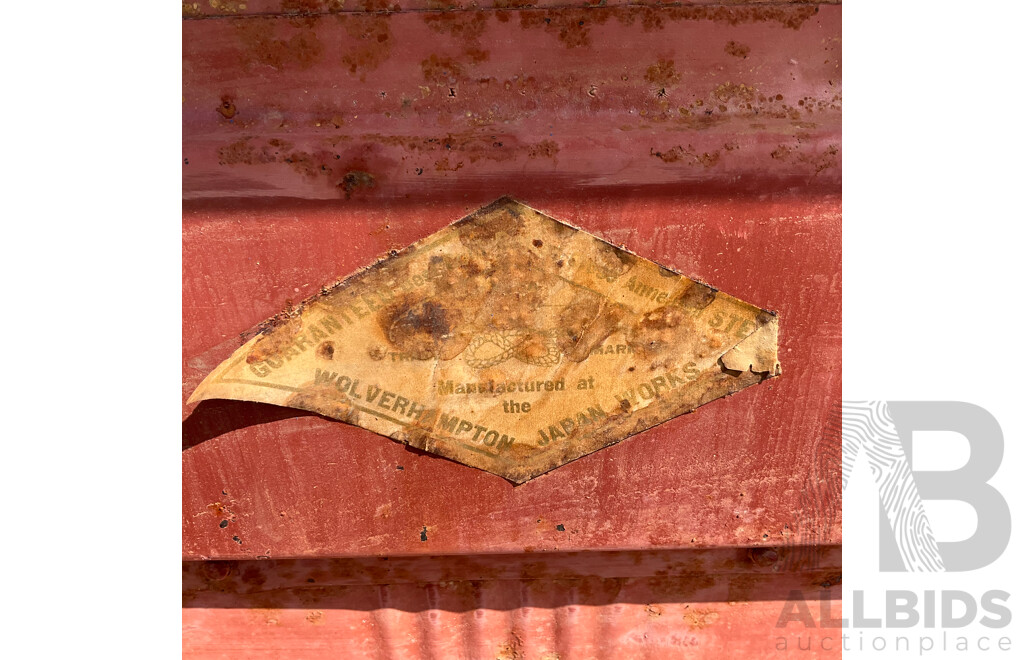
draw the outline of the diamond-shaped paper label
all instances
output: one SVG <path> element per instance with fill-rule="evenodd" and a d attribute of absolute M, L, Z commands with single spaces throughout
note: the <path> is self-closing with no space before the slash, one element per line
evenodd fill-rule
<path fill-rule="evenodd" d="M 777 316 L 617 247 L 505 197 L 305 301 L 295 310 L 265 323 L 260 332 L 215 369 L 194 392 L 189 402 L 217 398 L 262 402 L 314 411 L 519 483 L 777 374 Z"/>

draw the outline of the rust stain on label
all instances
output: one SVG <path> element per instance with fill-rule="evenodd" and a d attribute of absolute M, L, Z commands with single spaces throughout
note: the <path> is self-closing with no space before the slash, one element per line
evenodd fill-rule
<path fill-rule="evenodd" d="M 318 412 L 519 483 L 734 392 L 781 373 L 777 355 L 778 317 L 615 246 L 505 197 L 305 301 L 296 311 L 262 325 L 263 329 L 211 373 L 194 392 L 189 402 L 217 398 L 264 402 Z"/>

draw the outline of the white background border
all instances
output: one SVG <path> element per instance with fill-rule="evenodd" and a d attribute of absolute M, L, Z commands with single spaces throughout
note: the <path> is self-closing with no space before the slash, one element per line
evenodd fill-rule
<path fill-rule="evenodd" d="M 1019 197 L 1022 186 L 1021 90 L 1010 81 L 1020 80 L 1022 18 L 1021 3 L 888 2 L 853 0 L 844 6 L 844 96 L 843 367 L 844 399 L 962 400 L 984 406 L 1001 423 L 1005 442 L 1004 464 L 991 482 L 1007 499 L 1013 516 L 1022 516 L 1022 387 L 1016 376 L 1021 364 L 1022 219 Z M 1023 648 L 1024 590 L 1019 568 L 1020 534 L 1014 533 L 1002 559 L 983 571 L 937 575 L 878 574 L 877 563 L 877 495 L 861 482 L 844 495 L 844 615 L 851 615 L 850 590 L 859 588 L 879 596 L 884 589 L 963 589 L 979 595 L 988 588 L 1010 591 L 1009 606 L 1017 617 L 1011 627 L 996 631 L 973 627 L 970 633 L 1012 637 L 1014 653 L 927 654 L 923 657 L 1020 657 Z M 972 520 L 963 520 L 963 537 L 972 533 Z M 909 657 L 904 653 L 870 654 L 870 657 Z M 938 518 L 938 510 L 925 505 L 930 516 Z"/>
<path fill-rule="evenodd" d="M 181 19 L 176 3 L 101 5 L 72 2 L 5 6 L 4 64 L 4 279 L 9 300 L 4 321 L 7 414 L 3 488 L 7 514 L 3 555 L 8 574 L 8 644 L 41 654 L 102 649 L 103 656 L 177 657 L 180 646 L 180 233 Z M 851 1 L 844 8 L 844 397 L 848 399 L 956 399 L 980 404 L 997 416 L 1006 437 L 1006 458 L 994 483 L 1021 513 L 1021 424 L 1018 284 L 1023 263 L 1021 244 L 1021 4 Z M 859 535 L 871 526 L 847 511 L 845 588 L 864 577 L 853 556 L 870 556 L 871 541 Z M 974 585 L 992 582 L 1024 599 L 1018 572 L 1011 561 L 1004 569 L 965 578 Z M 1016 533 L 1005 557 L 1021 554 Z"/>

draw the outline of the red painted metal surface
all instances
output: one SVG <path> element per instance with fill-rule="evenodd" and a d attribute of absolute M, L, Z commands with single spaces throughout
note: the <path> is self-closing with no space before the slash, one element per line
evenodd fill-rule
<path fill-rule="evenodd" d="M 185 199 L 270 196 L 327 199 L 427 199 L 475 194 L 488 200 L 509 191 L 510 184 L 529 200 L 545 189 L 621 195 L 623 189 L 665 186 L 667 193 L 708 195 L 714 191 L 833 190 L 839 184 L 840 7 L 798 4 L 769 7 L 744 5 L 728 8 L 573 8 L 556 10 L 417 12 L 369 15 L 349 13 L 291 18 L 251 17 L 184 21 Z"/>
<path fill-rule="evenodd" d="M 183 558 L 185 559 L 184 641 L 186 654 L 200 658 L 278 655 L 286 651 L 344 657 L 771 657 L 774 626 L 787 590 L 836 584 L 841 542 L 836 439 L 826 432 L 830 408 L 841 398 L 840 6 L 757 2 L 752 5 L 511 9 L 492 2 L 484 10 L 426 11 L 437 4 L 403 5 L 402 12 L 339 11 L 333 3 L 208 3 L 183 23 Z M 194 386 L 241 342 L 238 334 L 389 251 L 404 246 L 504 194 L 756 304 L 779 311 L 782 377 L 700 409 L 515 488 L 501 478 L 416 451 L 375 434 L 298 411 L 238 402 L 184 403 Z M 815 563 L 786 558 L 823 548 Z"/>

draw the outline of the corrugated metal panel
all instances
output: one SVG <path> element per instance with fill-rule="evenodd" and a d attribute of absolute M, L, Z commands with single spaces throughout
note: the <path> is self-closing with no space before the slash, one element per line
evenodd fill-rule
<path fill-rule="evenodd" d="M 185 412 L 183 527 L 185 556 L 192 559 L 482 552 L 776 544 L 792 535 L 804 536 L 811 521 L 815 538 L 834 543 L 840 539 L 840 520 L 815 522 L 803 501 L 805 489 L 835 482 L 839 474 L 814 469 L 831 402 L 839 399 L 838 201 L 679 201 L 609 200 L 585 205 L 551 200 L 549 209 L 608 236 L 619 236 L 644 251 L 640 236 L 653 236 L 647 254 L 780 312 L 784 325 L 779 347 L 787 369 L 782 377 L 712 404 L 516 488 L 494 476 L 422 454 L 367 431 L 296 411 L 229 402 L 207 402 Z M 341 211 L 330 206 L 187 213 L 185 230 L 186 278 L 184 400 L 204 376 L 240 344 L 236 333 L 278 312 L 285 302 L 332 280 L 333 273 L 354 271 L 371 254 L 384 253 L 389 243 L 436 230 L 458 215 L 461 205 L 435 205 L 424 209 Z M 765 254 L 780 254 L 778 262 L 764 259 Z M 665 216 L 686 220 L 666 224 Z"/>
<path fill-rule="evenodd" d="M 799 189 L 804 193 L 837 189 L 840 163 L 840 7 L 795 4 L 685 8 L 619 7 L 505 11 L 412 12 L 191 20 L 184 22 L 185 199 L 268 196 L 340 200 L 426 200 L 476 195 L 488 202 L 514 189 L 525 203 L 553 188 L 589 195 L 644 190 L 646 196 Z"/>
<path fill-rule="evenodd" d="M 185 649 L 201 657 L 278 657 L 283 653 L 306 657 L 319 654 L 356 658 L 518 659 L 736 657 L 779 657 L 781 639 L 795 652 L 798 644 L 820 644 L 820 632 L 812 643 L 806 630 L 795 627 L 774 630 L 781 612 L 779 604 L 793 589 L 806 591 L 816 620 L 823 606 L 826 617 L 839 618 L 839 548 L 831 547 L 793 563 L 786 549 L 626 552 L 480 556 L 457 558 L 384 558 L 353 560 L 284 560 L 188 563 L 185 572 Z"/>

